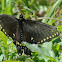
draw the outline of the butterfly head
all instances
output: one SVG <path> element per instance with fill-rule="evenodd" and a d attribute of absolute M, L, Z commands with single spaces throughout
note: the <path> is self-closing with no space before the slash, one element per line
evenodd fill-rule
<path fill-rule="evenodd" d="M 25 20 L 22 14 L 19 16 L 19 19 L 23 21 L 24 20 Z"/>

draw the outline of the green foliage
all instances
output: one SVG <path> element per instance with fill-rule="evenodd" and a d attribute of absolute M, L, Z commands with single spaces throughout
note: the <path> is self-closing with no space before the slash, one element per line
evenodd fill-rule
<path fill-rule="evenodd" d="M 46 42 L 42 44 L 36 45 L 38 44 L 30 44 L 25 42 L 21 43 L 24 44 L 33 52 L 35 53 L 32 53 L 32 56 L 27 56 L 25 55 L 19 56 L 16 49 L 15 45 L 13 44 L 13 40 L 9 37 L 7 37 L 0 29 L 0 62 L 62 62 L 62 21 L 53 20 L 45 19 L 43 20 L 39 20 L 45 23 L 47 23 L 56 27 L 57 27 L 58 31 L 60 32 L 60 36 L 56 38 L 49 42 Z M 62 8 L 60 7 L 62 7 L 61 3 L 62 5 L 62 0 L 50 0 L 52 1 L 48 0 L 26 0 L 28 1 L 24 0 L 0 0 L 0 14 L 7 14 L 12 15 L 18 18 L 21 12 L 23 14 L 26 19 L 27 19 L 37 20 L 38 18 L 39 17 L 43 17 L 41 16 L 45 17 L 44 16 L 53 18 L 62 19 Z"/>
<path fill-rule="evenodd" d="M 57 1 L 52 7 L 50 10 L 50 11 L 47 15 L 47 17 L 53 17 L 55 8 L 59 6 L 62 2 L 62 0 L 57 0 Z M 47 19 L 42 21 L 46 23 L 49 21 L 50 22 L 52 22 Z"/>
<path fill-rule="evenodd" d="M 8 60 L 4 61 L 2 62 L 19 62 L 21 61 L 17 61 Z"/>

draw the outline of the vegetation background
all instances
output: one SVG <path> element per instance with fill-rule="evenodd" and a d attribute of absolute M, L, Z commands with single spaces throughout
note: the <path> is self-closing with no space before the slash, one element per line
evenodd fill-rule
<path fill-rule="evenodd" d="M 17 52 L 15 45 L 13 44 L 13 40 L 9 37 L 7 37 L 0 29 L 0 62 L 62 62 L 62 21 L 61 22 L 62 19 L 62 4 L 62 0 L 0 0 L 0 14 L 8 14 L 13 16 L 17 18 L 18 18 L 20 14 L 23 14 L 25 19 L 38 20 L 40 21 L 56 27 L 60 33 L 60 36 L 56 38 L 49 42 L 46 42 L 40 45 L 40 47 L 37 46 L 39 45 L 33 45 L 26 42 L 27 43 L 23 43 L 29 48 L 30 48 L 31 51 L 34 52 L 31 57 L 29 56 L 27 56 L 24 54 L 21 56 L 18 55 Z M 45 17 L 52 18 L 61 19 L 59 20 L 43 19 L 39 19 L 39 17 Z"/>

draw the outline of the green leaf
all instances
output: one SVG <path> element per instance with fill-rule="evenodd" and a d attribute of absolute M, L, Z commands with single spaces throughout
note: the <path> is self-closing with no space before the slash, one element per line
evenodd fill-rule
<path fill-rule="evenodd" d="M 39 46 L 36 44 L 30 44 L 26 42 L 23 42 L 23 44 L 24 44 L 33 52 L 37 52 L 37 53 L 39 56 L 38 55 L 39 59 L 43 59 L 47 62 L 49 59 L 49 58 L 54 61 L 57 61 L 53 58 L 55 58 L 55 56 L 53 52 L 49 49 L 45 47 L 41 46 Z M 51 55 L 52 53 L 53 55 L 54 56 Z"/>
<path fill-rule="evenodd" d="M 62 53 L 60 56 L 60 62 L 62 62 Z"/>
<path fill-rule="evenodd" d="M 55 8 L 59 6 L 61 4 L 62 0 L 56 0 L 58 1 L 54 4 L 49 12 L 50 13 L 46 16 L 48 17 L 52 17 L 52 16 L 54 13 Z M 46 23 L 50 20 L 48 19 L 44 20 L 41 20 L 45 23 Z"/>
<path fill-rule="evenodd" d="M 21 61 L 15 61 L 9 60 L 11 61 L 7 60 L 2 62 L 23 62 Z"/>
<path fill-rule="evenodd" d="M 58 29 L 61 33 L 62 31 L 62 26 L 60 25 L 59 24 Z"/>
<path fill-rule="evenodd" d="M 27 62 L 35 62 L 30 58 L 28 58 L 24 61 Z"/>
<path fill-rule="evenodd" d="M 23 43 L 30 49 L 31 49 L 32 52 L 36 52 L 40 54 L 38 55 L 43 54 L 41 55 L 46 55 L 50 56 L 50 55 L 47 49 L 41 46 L 42 47 L 38 47 L 38 45 L 36 44 L 31 44 L 24 42 Z M 41 53 L 41 51 L 42 51 L 42 52 Z"/>
<path fill-rule="evenodd" d="M 15 59 L 17 60 L 24 61 L 31 56 L 19 56 Z"/>
<path fill-rule="evenodd" d="M 53 44 L 56 43 L 62 42 L 61 41 L 60 37 L 57 37 L 52 40 Z"/>
<path fill-rule="evenodd" d="M 6 43 L 8 38 L 1 30 L 0 33 L 0 39 L 3 40 L 4 43 Z"/>
<path fill-rule="evenodd" d="M 3 54 L 1 54 L 0 57 L 0 62 L 2 62 L 3 58 Z"/>

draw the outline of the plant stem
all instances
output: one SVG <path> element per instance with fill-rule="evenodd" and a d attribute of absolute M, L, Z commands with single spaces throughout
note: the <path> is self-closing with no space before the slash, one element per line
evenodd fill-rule
<path fill-rule="evenodd" d="M 13 14 L 12 7 L 13 9 L 13 3 L 12 5 L 13 0 L 9 0 L 9 3 L 11 15 Z"/>
<path fill-rule="evenodd" d="M 6 0 L 2 0 L 2 10 L 3 12 L 6 6 Z"/>

